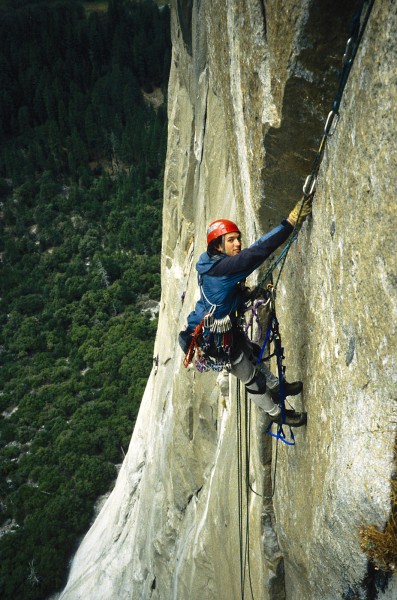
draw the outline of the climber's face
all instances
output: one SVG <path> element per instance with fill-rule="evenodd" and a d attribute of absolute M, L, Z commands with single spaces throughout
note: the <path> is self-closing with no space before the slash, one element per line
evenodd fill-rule
<path fill-rule="evenodd" d="M 224 248 L 219 249 L 229 256 L 233 256 L 241 252 L 241 234 L 237 232 L 232 232 L 224 236 L 223 243 Z"/>

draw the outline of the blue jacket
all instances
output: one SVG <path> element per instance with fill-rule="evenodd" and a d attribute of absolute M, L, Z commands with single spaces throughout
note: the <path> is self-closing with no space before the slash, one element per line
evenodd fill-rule
<path fill-rule="evenodd" d="M 289 236 L 294 228 L 287 220 L 282 223 L 263 236 L 249 247 L 244 249 L 238 254 L 231 256 L 222 253 L 214 255 L 204 252 L 200 257 L 196 265 L 201 296 L 197 302 L 194 310 L 188 316 L 187 332 L 191 333 L 215 304 L 214 319 L 221 319 L 228 314 L 234 323 L 239 313 L 244 309 L 244 293 L 239 283 L 243 281 L 271 255 Z"/>

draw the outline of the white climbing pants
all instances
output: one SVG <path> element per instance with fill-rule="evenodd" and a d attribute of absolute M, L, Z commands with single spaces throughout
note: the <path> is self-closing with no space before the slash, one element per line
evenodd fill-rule
<path fill-rule="evenodd" d="M 272 389 L 278 385 L 278 380 L 267 367 L 262 367 L 260 372 L 255 366 L 246 353 L 242 352 L 231 364 L 231 368 L 230 372 L 245 384 L 250 399 L 258 406 L 272 416 L 277 416 L 280 411 L 279 406 L 274 403 L 267 389 L 268 388 Z M 266 375 L 262 372 L 265 369 Z"/>

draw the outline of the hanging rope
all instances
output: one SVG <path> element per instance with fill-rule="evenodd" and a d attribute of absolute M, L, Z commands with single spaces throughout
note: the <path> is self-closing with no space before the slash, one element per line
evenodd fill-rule
<path fill-rule="evenodd" d="M 245 390 L 244 405 L 244 416 L 241 407 L 241 398 L 240 381 L 237 380 L 236 396 L 237 402 L 237 446 L 238 450 L 237 455 L 238 485 L 238 512 L 239 534 L 240 564 L 240 577 L 241 599 L 244 600 L 245 595 L 246 573 L 248 575 L 251 597 L 254 600 L 253 586 L 252 583 L 250 557 L 250 532 L 249 513 L 250 491 L 259 496 L 252 488 L 249 479 L 250 466 L 251 414 L 251 404 Z M 244 417 L 244 426 L 245 450 L 243 442 L 242 420 Z M 244 505 L 244 498 L 246 507 L 245 520 L 243 515 Z M 243 475 L 243 464 L 245 468 L 245 479 Z M 245 452 L 245 461 L 243 455 Z M 245 534 L 244 531 L 244 523 L 245 525 Z"/>
<path fill-rule="evenodd" d="M 240 382 L 237 378 L 236 400 L 237 406 L 237 472 L 238 484 L 237 488 L 238 496 L 238 514 L 239 536 L 240 567 L 240 580 L 241 598 L 244 600 L 245 577 L 244 573 L 243 546 L 243 505 L 242 500 L 243 496 L 242 485 L 242 442 L 241 419 L 241 405 L 240 386 Z"/>
<path fill-rule="evenodd" d="M 313 161 L 311 171 L 305 181 L 303 188 L 303 195 L 301 199 L 301 212 L 305 200 L 313 196 L 316 190 L 316 186 L 318 174 L 323 157 L 328 138 L 332 136 L 335 131 L 339 118 L 339 110 L 344 91 L 360 44 L 368 22 L 375 0 L 369 0 L 363 19 L 362 17 L 365 1 L 361 0 L 352 20 L 350 35 L 346 44 L 342 62 L 342 68 L 337 91 L 333 106 L 327 117 L 323 133 L 318 150 Z M 261 281 L 255 289 L 254 294 L 258 294 L 267 280 L 281 262 L 281 265 L 276 282 L 274 286 L 276 289 L 290 248 L 297 238 L 301 227 L 298 223 L 299 217 L 298 218 L 288 242 L 280 254 L 269 267 Z"/>
<path fill-rule="evenodd" d="M 246 534 L 245 557 L 245 567 L 247 568 L 250 588 L 252 598 L 254 599 L 252 580 L 251 575 L 250 552 L 250 528 L 249 515 L 250 491 L 259 496 L 252 488 L 250 482 L 250 456 L 251 424 L 251 403 L 248 399 L 248 395 L 245 388 L 244 404 L 245 408 L 245 414 L 244 418 L 245 426 L 245 455 L 246 459 L 245 478 L 246 506 Z"/>

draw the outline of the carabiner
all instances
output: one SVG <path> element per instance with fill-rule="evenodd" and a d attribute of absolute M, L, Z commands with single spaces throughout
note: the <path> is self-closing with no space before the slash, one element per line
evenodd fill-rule
<path fill-rule="evenodd" d="M 352 37 L 350 37 L 347 42 L 346 45 L 345 52 L 343 56 L 342 63 L 343 65 L 347 64 L 347 62 L 351 60 L 353 52 L 353 41 L 354 41 Z"/>
<path fill-rule="evenodd" d="M 311 173 L 312 174 L 308 175 L 305 181 L 303 188 L 303 192 L 304 196 L 308 197 L 312 195 L 314 193 L 317 179 L 316 176 Z"/>
<path fill-rule="evenodd" d="M 272 283 L 268 283 L 267 286 L 266 291 L 267 289 L 268 296 L 273 304 L 276 298 L 276 290 Z"/>
<path fill-rule="evenodd" d="M 337 111 L 331 110 L 328 115 L 324 129 L 324 135 L 327 136 L 331 137 L 334 133 L 337 126 L 339 119 L 339 115 Z"/>

